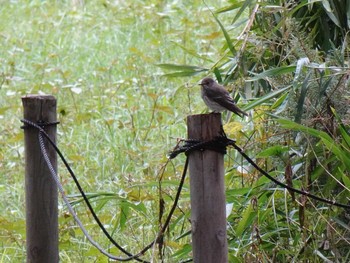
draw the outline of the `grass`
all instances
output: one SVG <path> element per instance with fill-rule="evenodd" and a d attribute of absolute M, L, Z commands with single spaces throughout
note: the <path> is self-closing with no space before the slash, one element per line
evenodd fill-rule
<path fill-rule="evenodd" d="M 0 262 L 25 262 L 24 161 L 23 134 L 19 121 L 22 117 L 21 96 L 40 93 L 53 94 L 58 100 L 58 117 L 60 121 L 58 137 L 59 146 L 69 160 L 86 192 L 99 192 L 116 193 L 112 199 L 101 198 L 94 203 L 102 221 L 106 223 L 120 243 L 132 251 L 137 251 L 145 244 L 151 241 L 157 230 L 158 203 L 157 176 L 166 159 L 166 154 L 176 143 L 176 137 L 186 137 L 185 117 L 190 114 L 201 112 L 205 108 L 199 97 L 199 89 L 196 84 L 202 75 L 191 78 L 169 80 L 161 77 L 162 72 L 155 64 L 170 62 L 180 64 L 206 65 L 206 60 L 191 55 L 191 51 L 212 60 L 217 60 L 221 52 L 217 49 L 221 41 L 218 27 L 202 1 L 134 1 L 130 3 L 115 1 L 89 1 L 83 6 L 75 6 L 69 1 L 2 1 L 0 9 L 2 20 L 0 27 L 0 168 L 1 172 L 0 197 L 3 201 L 0 206 L 2 212 L 0 217 L 1 227 Z M 106 258 L 102 256 L 88 243 L 64 208 L 60 208 L 60 252 L 61 262 L 107 262 Z M 95 238 L 108 248 L 108 243 L 93 223 L 84 206 L 78 205 L 76 209 Z M 179 179 L 184 159 L 180 156 L 165 173 L 166 180 L 175 181 Z M 78 192 L 62 167 L 59 171 L 67 194 L 73 195 Z M 185 238 L 168 246 L 169 255 L 189 241 Z M 181 206 L 189 208 L 185 191 Z M 179 214 L 175 217 L 186 224 L 186 216 Z M 128 211 L 126 223 L 120 215 Z M 173 184 L 166 191 L 172 193 L 175 188 Z M 207 2 L 217 8 L 220 3 Z"/>
<path fill-rule="evenodd" d="M 158 179 L 166 160 L 166 155 L 175 145 L 179 137 L 186 137 L 186 115 L 204 112 L 205 107 L 199 96 L 198 82 L 207 72 L 204 68 L 211 68 L 217 78 L 228 76 L 222 81 L 234 82 L 243 98 L 250 98 L 243 109 L 252 111 L 254 117 L 247 122 L 229 122 L 224 130 L 263 168 L 282 181 L 288 176 L 293 179 L 293 186 L 342 203 L 348 203 L 349 182 L 346 157 L 349 151 L 348 116 L 346 112 L 348 84 L 340 79 L 348 75 L 347 69 L 341 64 L 342 72 L 333 71 L 340 61 L 346 61 L 347 38 L 342 49 L 326 54 L 310 48 L 307 34 L 304 39 L 296 21 L 287 21 L 279 27 L 270 22 L 285 16 L 272 14 L 269 6 L 261 5 L 245 36 L 246 45 L 241 57 L 242 67 L 228 50 L 242 50 L 242 39 L 237 39 L 232 29 L 241 23 L 231 24 L 237 7 L 248 6 L 255 1 L 242 1 L 237 4 L 206 1 L 207 5 L 224 13 L 217 14 L 221 24 L 213 16 L 203 1 L 134 1 L 130 3 L 114 1 L 87 1 L 84 6 L 74 5 L 71 1 L 2 1 L 0 5 L 0 107 L 0 169 L 1 173 L 0 194 L 1 201 L 0 262 L 25 262 L 24 164 L 23 131 L 19 128 L 22 115 L 21 96 L 33 93 L 54 94 L 58 100 L 58 117 L 60 121 L 58 132 L 59 146 L 71 164 L 106 228 L 128 250 L 136 252 L 153 239 L 158 230 L 159 198 L 163 196 L 168 211 L 184 165 L 184 156 L 179 156 L 164 169 L 161 194 Z M 294 202 L 289 192 L 273 184 L 250 166 L 236 151 L 230 149 L 226 159 L 226 199 L 232 210 L 227 219 L 230 262 L 274 261 L 287 262 L 293 261 L 322 262 L 329 260 L 343 262 L 349 261 L 347 211 L 298 196 Z M 88 243 L 60 200 L 60 262 L 108 262 L 106 258 Z M 188 180 L 181 195 L 179 206 L 175 213 L 165 239 L 164 262 L 178 262 L 191 257 L 189 213 Z M 112 253 L 119 254 L 102 235 L 84 205 L 66 171 L 61 164 L 59 171 L 63 185 L 81 219 L 93 237 Z M 308 58 L 316 68 L 305 67 L 298 73 L 295 67 L 306 54 L 316 54 Z M 150 251 L 144 258 L 158 262 L 158 252 Z M 163 78 L 164 73 L 190 76 L 183 78 Z M 242 7 L 239 19 L 244 19 L 246 10 Z M 264 34 L 281 30 L 282 38 L 275 34 Z M 297 42 L 291 41 L 294 35 L 299 37 Z M 287 120 L 299 120 L 298 124 Z"/>

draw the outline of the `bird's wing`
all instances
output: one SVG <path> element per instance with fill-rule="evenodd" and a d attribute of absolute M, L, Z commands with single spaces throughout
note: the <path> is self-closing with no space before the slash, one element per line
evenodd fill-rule
<path fill-rule="evenodd" d="M 221 86 L 219 87 L 217 87 L 214 89 L 210 87 L 206 89 L 208 97 L 209 97 L 215 102 L 219 104 L 224 107 L 228 108 L 229 110 L 230 106 L 231 105 L 236 103 L 234 101 L 227 90 Z"/>
<path fill-rule="evenodd" d="M 235 102 L 232 98 L 229 93 L 224 87 L 220 86 L 221 87 L 216 87 L 216 89 L 211 88 L 207 88 L 207 96 L 211 98 L 212 100 L 228 110 L 233 112 L 237 114 L 242 117 L 242 115 L 246 115 L 247 116 L 248 114 L 240 109 L 238 107 Z"/>

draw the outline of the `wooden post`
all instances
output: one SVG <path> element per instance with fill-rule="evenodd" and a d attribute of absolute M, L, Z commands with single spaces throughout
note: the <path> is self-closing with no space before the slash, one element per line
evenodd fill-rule
<path fill-rule="evenodd" d="M 190 153 L 189 158 L 190 185 L 191 205 L 192 241 L 194 263 L 228 263 L 228 258 L 227 236 L 226 225 L 226 208 L 224 178 L 224 158 L 223 154 L 208 150 L 203 151 L 195 151 Z M 207 140 L 211 140 L 220 134 L 221 128 L 221 114 L 215 114 L 192 115 L 187 117 L 188 133 L 188 139 Z"/>
<path fill-rule="evenodd" d="M 55 182 L 51 178 L 49 170 L 41 152 L 38 137 L 38 130 L 32 127 L 24 128 L 25 152 L 25 177 L 26 223 L 26 239 L 27 263 L 54 263 L 59 262 L 58 243 L 58 214 L 57 187 Z M 22 98 L 24 113 L 24 118 L 35 123 L 41 121 L 49 123 L 56 121 L 56 100 L 53 96 L 45 95 L 29 95 Z M 57 154 L 50 145 L 46 144 L 49 157 L 54 168 L 57 172 Z M 56 125 L 45 127 L 46 132 L 55 143 L 56 140 Z"/>

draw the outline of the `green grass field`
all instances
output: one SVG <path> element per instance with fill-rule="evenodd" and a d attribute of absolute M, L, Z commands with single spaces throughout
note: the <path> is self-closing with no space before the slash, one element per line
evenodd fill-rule
<path fill-rule="evenodd" d="M 349 212 L 344 208 L 349 202 L 350 137 L 349 132 L 349 41 L 346 30 L 349 12 L 344 12 L 345 2 L 268 0 L 268 6 L 262 1 L 189 1 L 181 0 L 121 1 L 95 0 L 79 4 L 79 0 L 55 1 L 0 1 L 0 199 L 0 262 L 25 262 L 24 143 L 21 127 L 22 110 L 21 97 L 30 94 L 53 94 L 58 100 L 58 145 L 71 165 L 106 229 L 128 251 L 136 253 L 152 241 L 159 229 L 160 197 L 165 200 L 164 222 L 172 204 L 186 157 L 180 155 L 163 169 L 169 152 L 176 145 L 178 138 L 186 138 L 186 116 L 207 111 L 200 97 L 199 80 L 207 75 L 214 76 L 239 98 L 238 104 L 251 115 L 248 119 L 226 118 L 225 132 L 264 170 L 279 181 L 331 201 L 327 203 L 288 191 L 285 187 L 272 182 L 255 169 L 236 151 L 231 148 L 225 158 L 225 176 L 229 262 L 349 262 Z M 164 239 L 163 261 L 157 248 L 149 250 L 143 257 L 148 261 L 177 263 L 191 258 L 189 183 L 187 178 L 178 205 Z M 110 262 L 86 240 L 60 198 L 59 203 L 59 241 L 61 262 Z M 64 166 L 59 162 L 59 176 L 71 203 L 93 238 L 112 254 L 123 256 L 102 234 L 88 211 Z M 326 20 L 331 30 L 319 30 Z M 331 42 L 328 33 L 332 33 L 335 43 Z M 334 201 L 344 205 L 335 206 Z M 161 189 L 158 181 L 162 177 Z"/>
<path fill-rule="evenodd" d="M 163 71 L 155 65 L 161 63 L 188 64 L 206 67 L 219 58 L 222 36 L 215 21 L 202 1 L 125 1 L 87 1 L 83 6 L 75 5 L 69 1 L 0 1 L 0 156 L 0 196 L 1 200 L 0 262 L 25 262 L 24 150 L 23 145 L 23 132 L 20 128 L 22 115 L 21 97 L 30 94 L 53 94 L 58 99 L 58 140 L 59 146 L 70 162 L 86 193 L 115 193 L 111 199 L 102 197 L 93 203 L 100 217 L 117 240 L 134 253 L 151 241 L 157 231 L 158 202 L 157 181 L 159 172 L 166 160 L 166 153 L 175 146 L 177 138 L 186 136 L 185 117 L 190 114 L 200 113 L 206 109 L 200 99 L 198 83 L 203 74 L 189 78 L 177 78 L 169 79 L 162 77 Z M 108 260 L 89 244 L 63 206 L 60 199 L 60 262 L 107 262 Z M 164 176 L 169 185 L 164 191 L 172 195 L 182 171 L 183 157 L 179 157 L 166 171 Z M 110 247 L 83 205 L 78 205 L 76 209 L 92 235 L 106 248 Z M 188 218 L 188 188 L 185 187 L 181 204 L 186 214 L 176 214 L 174 228 L 185 227 L 183 231 L 189 230 Z M 60 163 L 59 168 L 61 180 L 72 201 L 80 201 L 73 183 Z M 168 243 L 168 257 L 188 242 L 188 237 Z M 213 8 L 220 8 L 220 3 L 206 1 Z M 172 201 L 167 195 L 167 208 Z M 171 231 L 169 240 L 175 239 Z M 173 228 L 175 234 L 182 233 Z"/>

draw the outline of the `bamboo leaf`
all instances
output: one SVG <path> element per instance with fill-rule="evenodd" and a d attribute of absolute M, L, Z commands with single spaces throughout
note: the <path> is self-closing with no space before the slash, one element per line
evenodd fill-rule
<path fill-rule="evenodd" d="M 223 13 L 234 10 L 240 8 L 242 8 L 242 3 L 245 4 L 243 3 L 248 2 L 251 0 L 248 0 L 244 2 L 236 2 L 228 6 L 223 7 L 216 10 L 215 13 L 218 14 Z"/>
<path fill-rule="evenodd" d="M 295 71 L 296 67 L 295 65 L 288 65 L 290 66 L 285 66 L 264 71 L 264 72 L 257 74 L 252 78 L 251 78 L 246 81 L 254 81 L 267 78 L 268 77 L 276 76 L 289 73 L 293 73 Z"/>
<path fill-rule="evenodd" d="M 242 236 L 246 229 L 251 226 L 252 222 L 256 216 L 257 214 L 252 205 L 253 204 L 249 204 L 249 205 L 245 210 L 242 215 L 242 218 L 238 224 L 236 230 L 236 235 L 238 236 Z"/>
<path fill-rule="evenodd" d="M 213 71 L 215 75 L 215 76 L 219 83 L 222 83 L 222 79 L 221 74 L 218 68 L 216 66 Z"/>
<path fill-rule="evenodd" d="M 347 174 L 342 173 L 342 180 L 345 186 L 349 189 L 350 187 L 350 180 L 348 176 L 345 175 Z"/>
<path fill-rule="evenodd" d="M 234 4 L 218 9 L 216 12 L 217 14 L 226 12 L 234 10 L 239 8 L 239 9 L 236 14 L 232 22 L 232 24 L 234 24 L 242 14 L 245 10 L 248 6 L 249 7 L 252 2 L 252 0 L 247 0 L 243 2 L 232 3 Z"/>
<path fill-rule="evenodd" d="M 330 84 L 334 78 L 334 76 L 332 76 L 324 83 L 322 83 L 321 90 L 320 88 L 318 99 L 318 100 L 322 99 L 320 98 L 323 97 L 327 89 L 330 85 Z"/>
<path fill-rule="evenodd" d="M 282 88 L 268 94 L 246 105 L 243 109 L 245 110 L 249 110 L 254 108 L 259 105 L 263 104 L 263 103 L 268 101 L 282 93 L 291 88 L 293 86 L 287 86 L 289 87 Z"/>
<path fill-rule="evenodd" d="M 341 149 L 327 133 L 311 128 L 302 125 L 288 120 L 282 119 L 277 119 L 277 122 L 279 122 L 283 128 L 291 129 L 293 130 L 300 131 L 313 136 L 319 138 L 329 151 L 330 151 L 345 165 L 348 170 L 350 170 L 350 156 L 348 152 Z"/>
<path fill-rule="evenodd" d="M 325 141 L 331 142 L 333 141 L 331 137 L 326 133 L 322 131 L 317 130 L 312 128 L 307 127 L 292 121 L 284 119 L 277 119 L 276 121 L 280 123 L 283 128 L 290 129 L 294 130 L 301 131 L 310 135 L 321 138 Z"/>
<path fill-rule="evenodd" d="M 338 123 L 339 123 L 339 129 L 345 144 L 342 144 L 345 149 L 345 150 L 349 151 L 350 149 L 350 135 L 347 128 L 346 128 L 338 114 L 336 112 L 334 108 L 331 108 L 332 112 L 336 118 Z"/>
<path fill-rule="evenodd" d="M 121 202 L 120 206 L 120 210 L 119 225 L 121 230 L 123 230 L 125 227 L 126 223 L 129 213 L 129 205 L 125 202 Z"/>
<path fill-rule="evenodd" d="M 197 75 L 204 71 L 207 71 L 205 70 L 201 71 L 185 71 L 170 73 L 164 74 L 161 76 L 166 77 L 172 78 L 175 77 L 188 77 Z"/>
<path fill-rule="evenodd" d="M 252 0 L 246 0 L 243 4 L 241 8 L 239 9 L 232 22 L 233 23 L 235 23 L 242 14 L 247 7 L 249 7 L 252 2 Z"/>
<path fill-rule="evenodd" d="M 156 66 L 162 68 L 162 69 L 171 70 L 191 71 L 206 70 L 208 69 L 206 69 L 201 67 L 188 65 L 178 64 L 170 64 L 164 63 L 166 64 L 156 64 Z"/>
<path fill-rule="evenodd" d="M 168 77 L 183 77 L 194 76 L 199 74 L 202 72 L 209 71 L 207 70 L 209 69 L 196 66 L 187 65 L 171 64 L 156 64 L 156 66 L 166 70 L 172 70 L 177 71 L 171 73 L 163 74 L 163 76 Z"/>
<path fill-rule="evenodd" d="M 283 153 L 288 151 L 289 149 L 288 147 L 279 145 L 275 145 L 277 146 L 273 146 L 266 149 L 257 154 L 256 158 L 265 158 L 273 156 L 281 156 Z"/>
<path fill-rule="evenodd" d="M 182 258 L 188 255 L 192 250 L 192 246 L 188 244 L 185 244 L 184 246 L 171 256 L 174 258 Z"/>
<path fill-rule="evenodd" d="M 324 9 L 329 17 L 334 23 L 335 24 L 339 27 L 341 27 L 341 24 L 339 20 L 334 13 L 335 9 L 332 9 L 328 0 L 322 0 L 322 4 L 324 8 Z"/>
<path fill-rule="evenodd" d="M 289 100 L 288 99 L 289 92 L 285 92 L 282 96 L 277 99 L 275 103 L 271 106 L 271 109 L 277 109 L 275 113 L 276 114 L 278 114 L 284 111 L 286 108 Z"/>
<path fill-rule="evenodd" d="M 223 33 L 227 44 L 229 49 L 234 57 L 235 53 L 236 55 L 236 51 L 232 44 L 232 41 L 228 33 L 225 28 L 215 14 L 209 9 L 217 23 L 218 23 Z"/>
<path fill-rule="evenodd" d="M 295 122 L 300 123 L 303 111 L 304 102 L 306 97 L 309 84 L 309 79 L 311 75 L 311 71 L 310 73 L 309 71 L 306 77 L 303 82 L 300 94 L 297 105 L 297 111 L 295 117 Z"/>

